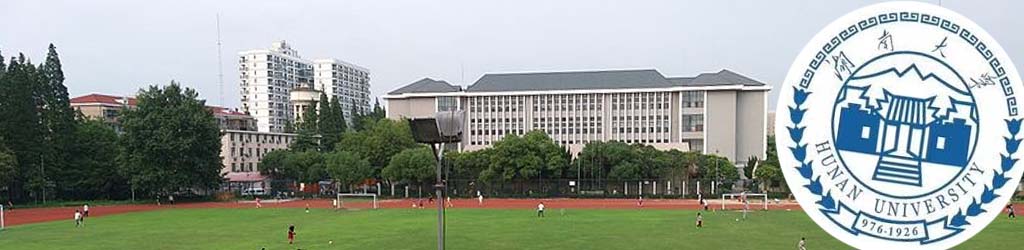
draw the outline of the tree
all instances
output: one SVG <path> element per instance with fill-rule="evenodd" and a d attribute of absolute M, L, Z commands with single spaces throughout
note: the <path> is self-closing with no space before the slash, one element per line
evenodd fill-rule
<path fill-rule="evenodd" d="M 319 141 L 318 143 L 319 131 L 318 120 L 319 120 L 317 108 L 311 107 L 304 112 L 301 120 L 296 121 L 296 126 L 295 124 L 297 134 L 295 139 L 289 147 L 291 150 L 298 151 L 314 151 L 319 150 Z"/>
<path fill-rule="evenodd" d="M 739 174 L 734 164 L 727 158 L 715 155 L 702 155 L 699 165 L 701 175 L 700 180 L 704 183 L 716 182 L 718 188 L 715 190 L 722 193 L 721 188 L 731 188 L 734 182 L 739 179 Z"/>
<path fill-rule="evenodd" d="M 0 190 L 5 189 L 11 185 L 16 173 L 17 162 L 14 154 L 8 149 L 3 145 L 2 140 L 0 140 Z M 0 200 L 3 200 L 1 196 Z M 7 199 L 11 199 L 8 196 Z"/>
<path fill-rule="evenodd" d="M 51 169 L 50 174 L 56 177 L 56 183 L 65 183 L 78 181 L 78 177 L 67 172 L 73 172 L 81 168 L 72 158 L 77 156 L 71 154 L 74 141 L 76 127 L 75 112 L 70 105 L 70 100 L 67 89 L 64 83 L 64 76 L 60 60 L 54 44 L 50 44 L 45 62 L 39 66 L 41 81 L 37 88 L 39 98 L 42 102 L 42 108 L 40 114 L 44 132 L 44 138 L 47 146 L 44 150 L 46 160 L 46 168 Z"/>
<path fill-rule="evenodd" d="M 321 111 L 319 124 L 321 139 L 321 152 L 329 152 L 333 151 L 336 145 L 341 139 L 342 135 L 346 132 L 347 127 L 342 108 L 338 98 L 334 98 L 328 101 L 326 95 L 321 95 Z"/>
<path fill-rule="evenodd" d="M 381 176 L 386 179 L 396 182 L 405 182 L 417 184 L 421 184 L 430 183 L 435 176 L 435 165 L 436 161 L 430 148 L 424 147 L 416 147 L 414 148 L 405 149 L 392 157 L 386 167 L 381 172 Z"/>
<path fill-rule="evenodd" d="M 162 88 L 153 86 L 139 92 L 137 99 L 137 107 L 122 113 L 121 120 L 124 131 L 122 144 L 125 149 L 121 156 L 123 163 L 122 173 L 126 175 L 135 189 L 156 193 L 173 192 L 190 188 L 212 188 L 220 184 L 222 164 L 220 157 L 221 141 L 218 123 L 211 112 L 205 106 L 204 101 L 198 100 L 198 93 L 190 88 L 183 88 L 173 80 L 169 85 Z"/>
<path fill-rule="evenodd" d="M 12 58 L 0 78 L 0 133 L 0 137 L 5 138 L 7 148 L 12 152 L 17 161 L 16 174 L 8 187 L 14 201 L 23 201 L 28 199 L 30 194 L 37 199 L 41 197 L 40 193 L 45 191 L 47 180 L 43 162 L 46 145 L 39 111 L 43 105 L 39 94 L 40 79 L 37 69 L 22 55 L 16 58 Z"/>
<path fill-rule="evenodd" d="M 385 166 L 387 166 L 393 156 L 406 149 L 416 147 L 417 143 L 413 140 L 410 128 L 407 121 L 398 121 L 387 119 L 383 119 L 372 123 L 366 130 L 355 132 L 345 133 L 340 142 L 336 144 L 335 150 L 347 151 L 352 152 L 368 160 L 371 166 L 378 171 Z"/>
<path fill-rule="evenodd" d="M 561 178 L 568 163 L 568 155 L 562 147 L 556 144 L 542 131 L 537 130 L 526 133 L 523 137 L 512 134 L 506 136 L 494 144 L 489 168 L 480 172 L 481 179 L 495 181 L 514 181 L 521 184 L 531 180 L 541 180 L 545 178 Z"/>
<path fill-rule="evenodd" d="M 350 113 L 351 118 L 350 122 L 354 130 L 360 131 L 368 127 L 364 118 L 365 118 L 358 108 L 356 100 L 351 98 Z"/>
<path fill-rule="evenodd" d="M 314 151 L 303 151 L 290 153 L 284 163 L 285 168 L 284 175 L 286 178 L 293 179 L 299 182 L 306 183 L 310 183 L 317 182 L 324 179 L 328 176 L 324 164 L 324 159 L 322 154 Z"/>
<path fill-rule="evenodd" d="M 445 159 L 451 162 L 451 178 L 458 179 L 479 180 L 481 171 L 482 172 L 490 166 L 490 159 L 493 151 L 491 148 L 479 149 L 481 150 L 462 152 L 455 152 L 453 151 L 445 153 Z"/>
<path fill-rule="evenodd" d="M 757 169 L 754 174 L 754 177 L 759 180 L 764 189 L 775 187 L 782 187 L 784 190 L 787 185 L 779 164 L 778 159 L 774 136 L 768 136 L 767 142 L 766 149 L 767 147 L 766 158 Z"/>
<path fill-rule="evenodd" d="M 67 198 L 87 200 L 100 198 L 109 199 L 125 197 L 127 184 L 124 178 L 118 172 L 117 157 L 120 152 L 117 133 L 107 124 L 98 120 L 86 120 L 78 123 L 73 135 L 73 141 L 68 150 L 73 167 L 62 170 L 57 184 L 63 198 Z"/>
<path fill-rule="evenodd" d="M 374 172 L 367 160 L 361 158 L 356 154 L 346 151 L 335 151 L 326 155 L 325 159 L 327 172 L 331 177 L 341 185 L 346 186 L 356 185 L 365 180 L 373 177 Z"/>

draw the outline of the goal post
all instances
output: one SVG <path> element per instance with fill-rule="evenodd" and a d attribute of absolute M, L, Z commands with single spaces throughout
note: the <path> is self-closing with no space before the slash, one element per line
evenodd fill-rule
<path fill-rule="evenodd" d="M 761 201 L 763 210 L 768 210 L 768 201 L 767 194 L 763 193 L 746 193 L 745 196 L 748 201 Z M 726 208 L 727 201 L 730 200 L 743 197 L 745 195 L 742 193 L 726 193 L 721 195 L 721 204 L 722 210 L 725 210 Z M 744 205 L 741 201 L 740 205 Z"/>
<path fill-rule="evenodd" d="M 3 230 L 5 227 L 5 207 L 2 205 L 0 205 L 0 230 Z"/>
<path fill-rule="evenodd" d="M 379 208 L 377 194 L 369 193 L 338 193 L 335 205 L 335 209 L 340 209 L 345 207 L 344 203 L 345 197 L 349 197 L 349 199 L 360 197 L 368 197 L 372 199 L 372 208 L 375 209 Z"/>

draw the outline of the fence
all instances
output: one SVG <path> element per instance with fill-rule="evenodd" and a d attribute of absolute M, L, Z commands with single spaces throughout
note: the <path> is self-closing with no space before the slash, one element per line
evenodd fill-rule
<path fill-rule="evenodd" d="M 447 181 L 448 195 L 457 198 L 467 198 L 476 197 L 477 190 L 486 197 L 527 198 L 565 197 L 574 198 L 635 198 L 641 196 L 655 198 L 678 198 L 682 197 L 695 198 L 699 192 L 710 197 L 716 197 L 720 194 L 733 192 L 731 185 L 712 182 L 683 179 L 655 179 L 625 180 L 603 179 L 544 179 L 524 181 L 482 182 L 477 180 L 465 179 L 452 179 Z M 341 187 L 337 190 L 331 185 L 324 185 L 320 193 L 300 193 L 306 195 L 326 197 L 333 197 L 336 191 L 355 193 L 372 193 L 384 197 L 400 198 L 409 197 L 428 197 L 433 195 L 434 183 L 389 183 L 383 182 L 376 185 L 359 185 L 348 187 Z M 275 185 L 276 191 L 295 190 L 297 187 L 281 187 L 286 185 Z"/>
<path fill-rule="evenodd" d="M 479 190 L 485 197 L 532 198 L 557 197 L 602 198 L 634 198 L 639 196 L 672 198 L 687 197 L 696 197 L 698 190 L 706 195 L 730 192 L 732 188 L 712 188 L 712 183 L 701 183 L 697 181 L 681 179 L 610 180 L 598 179 L 549 179 L 525 181 L 491 182 L 481 182 L 476 180 L 458 179 L 451 179 L 447 184 L 449 196 L 460 198 L 466 198 L 475 197 Z M 390 185 L 384 184 L 380 185 L 380 194 L 384 196 L 399 197 L 420 197 L 431 196 L 433 189 L 433 183 L 421 184 L 395 184 L 393 196 Z"/>

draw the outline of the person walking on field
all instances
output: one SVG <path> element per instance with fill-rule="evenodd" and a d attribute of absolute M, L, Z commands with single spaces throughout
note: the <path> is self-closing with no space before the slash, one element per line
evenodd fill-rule
<path fill-rule="evenodd" d="M 169 195 L 168 200 L 169 200 L 169 204 L 172 205 L 176 204 L 175 203 L 174 197 L 173 195 Z"/>
<path fill-rule="evenodd" d="M 256 208 L 262 208 L 261 200 L 258 196 L 257 198 L 256 196 L 255 201 Z"/>
<path fill-rule="evenodd" d="M 696 227 L 698 228 L 702 228 L 703 224 L 703 218 L 701 213 L 699 212 L 697 213 L 696 222 Z"/>
<path fill-rule="evenodd" d="M 639 196 L 637 204 L 638 204 L 638 207 L 643 207 L 643 197 L 641 196 Z"/>
<path fill-rule="evenodd" d="M 290 225 L 288 231 L 287 236 L 289 244 L 289 245 L 293 244 L 295 237 L 296 233 L 295 232 L 295 227 L 292 223 L 292 225 Z"/>
<path fill-rule="evenodd" d="M 82 214 L 79 209 L 78 211 L 76 208 L 74 215 L 75 226 L 76 228 L 81 226 L 85 226 L 83 225 L 84 221 L 82 215 Z"/>
<path fill-rule="evenodd" d="M 1007 208 L 1008 218 L 1013 219 L 1015 219 L 1015 212 L 1013 207 L 1012 200 L 1011 203 L 1007 205 Z"/>
<path fill-rule="evenodd" d="M 798 250 L 806 250 L 805 244 L 806 246 L 805 240 L 806 239 L 802 237 L 800 241 L 798 243 Z"/>
<path fill-rule="evenodd" d="M 88 217 L 89 215 L 89 206 L 88 204 L 84 204 L 83 207 L 83 217 Z"/>
<path fill-rule="evenodd" d="M 537 207 L 538 217 L 544 217 L 544 212 L 545 206 L 543 202 L 540 202 Z"/>

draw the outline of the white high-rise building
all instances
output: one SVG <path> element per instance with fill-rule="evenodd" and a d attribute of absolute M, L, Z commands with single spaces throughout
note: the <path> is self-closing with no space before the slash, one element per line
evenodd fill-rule
<path fill-rule="evenodd" d="M 346 118 L 350 118 L 353 102 L 362 110 L 369 110 L 369 71 L 362 67 L 335 59 L 320 59 L 311 61 L 304 59 L 284 41 L 273 42 L 270 48 L 244 51 L 239 53 L 239 64 L 242 110 L 248 113 L 256 119 L 258 130 L 262 132 L 284 132 L 295 116 L 290 99 L 290 93 L 293 88 L 310 87 L 323 92 L 332 98 L 340 98 Z"/>
<path fill-rule="evenodd" d="M 303 84 L 311 83 L 312 69 L 311 62 L 300 57 L 296 50 L 292 49 L 285 41 L 273 42 L 271 48 L 245 51 L 239 53 L 240 90 L 242 107 L 243 111 L 247 112 L 257 120 L 257 127 L 259 131 L 270 132 L 283 132 L 292 119 L 292 107 L 289 101 L 290 90 Z"/>
<path fill-rule="evenodd" d="M 368 69 L 354 64 L 335 59 L 319 59 L 313 61 L 314 69 L 314 88 L 323 92 L 331 98 L 338 98 L 342 106 L 344 112 L 344 116 L 347 122 L 351 122 L 353 106 L 364 114 L 370 112 L 370 73 Z"/>

